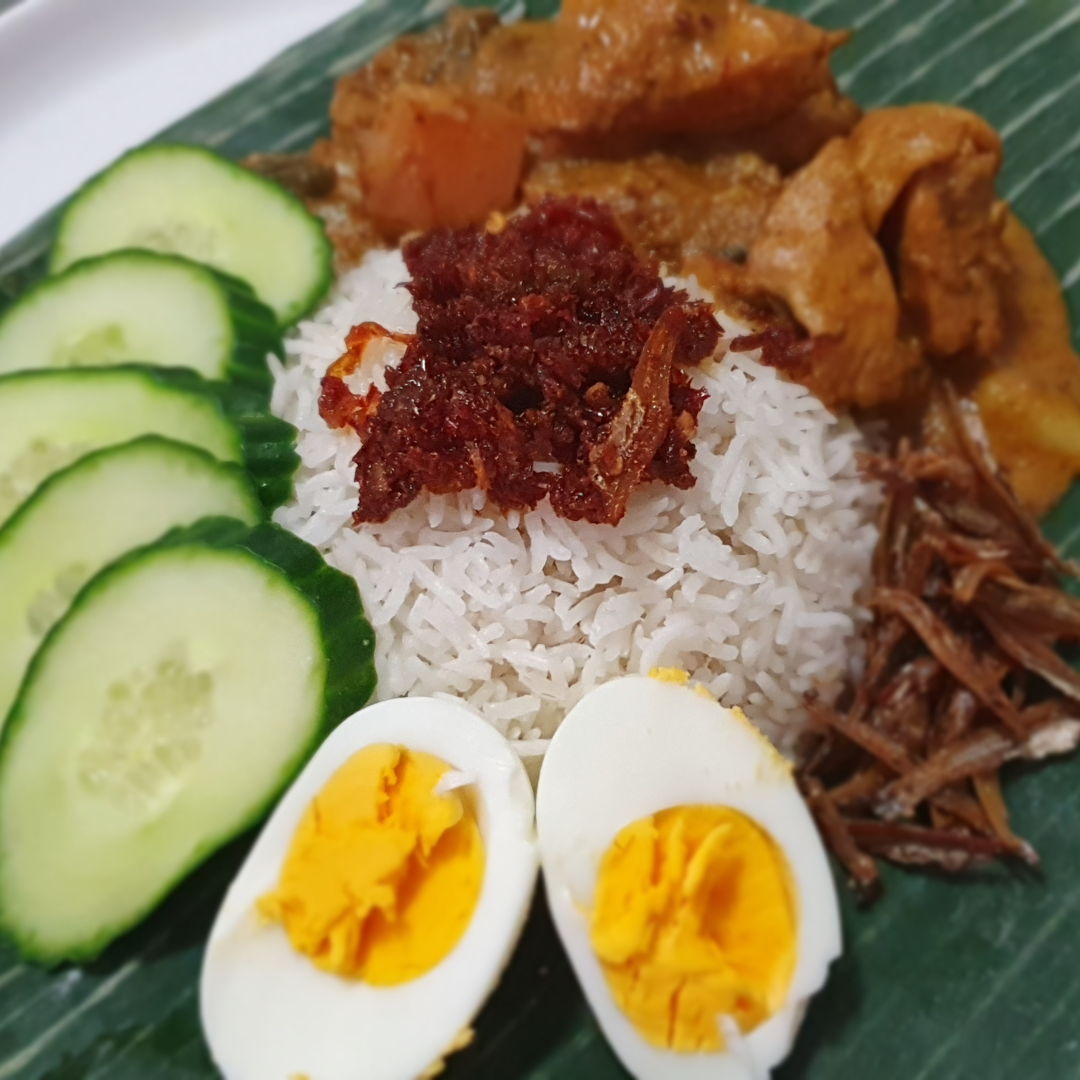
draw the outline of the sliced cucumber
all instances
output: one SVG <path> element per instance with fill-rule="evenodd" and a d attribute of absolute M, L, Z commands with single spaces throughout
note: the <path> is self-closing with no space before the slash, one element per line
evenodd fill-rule
<path fill-rule="evenodd" d="M 353 580 L 325 565 L 315 550 L 271 524 L 250 528 L 215 518 L 120 559 L 91 581 L 45 640 L 28 671 L 0 742 L 0 924 L 26 957 L 47 963 L 90 957 L 147 913 L 192 866 L 259 819 L 332 725 L 363 704 L 373 690 L 372 639 Z"/>
<path fill-rule="evenodd" d="M 128 250 L 83 260 L 55 277 L 48 278 L 26 292 L 0 319 L 0 374 L 20 370 L 112 365 L 129 362 L 189 368 L 210 379 L 227 380 L 266 390 L 272 381 L 266 360 L 268 352 L 283 353 L 274 313 L 257 299 L 249 285 L 187 259 L 145 251 Z"/>
<path fill-rule="evenodd" d="M 228 516 L 255 525 L 264 513 L 243 471 L 189 445 L 154 436 L 93 452 L 45 481 L 0 529 L 0 722 L 1 727 L 29 661 L 46 633 L 66 611 L 74 595 L 95 573 L 131 549 L 149 543 L 174 528 L 211 516 Z"/>
<path fill-rule="evenodd" d="M 2 523 L 43 479 L 93 450 L 147 434 L 157 434 L 195 445 L 223 460 L 247 465 L 265 506 L 274 507 L 288 497 L 298 459 L 294 451 L 295 433 L 290 426 L 260 410 L 260 395 L 206 382 L 189 371 L 129 366 L 111 368 L 21 372 L 0 377 L 0 519 Z"/>
<path fill-rule="evenodd" d="M 203 148 L 183 145 L 156 144 L 130 152 L 83 187 L 64 210 L 51 258 L 51 272 L 60 271 L 83 258 L 123 248 L 145 248 L 184 255 L 247 281 L 262 300 L 274 310 L 280 326 L 288 326 L 313 309 L 330 285 L 332 252 L 321 222 L 290 191 Z"/>

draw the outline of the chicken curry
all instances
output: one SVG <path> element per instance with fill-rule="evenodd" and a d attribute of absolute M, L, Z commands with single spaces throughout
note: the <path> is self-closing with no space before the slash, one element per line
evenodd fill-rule
<path fill-rule="evenodd" d="M 1002 159 L 1001 137 L 983 120 L 967 110 L 943 105 L 915 105 L 867 112 L 839 92 L 829 69 L 830 56 L 849 37 L 743 0 L 567 0 L 555 20 L 504 25 L 491 11 L 457 10 L 427 32 L 402 38 L 337 85 L 330 138 L 314 148 L 304 184 L 326 221 L 342 267 L 354 263 L 367 248 L 435 227 L 480 224 L 552 195 L 588 197 L 607 205 L 634 248 L 673 273 L 692 275 L 729 311 L 774 342 L 765 354 L 834 409 L 888 420 L 896 431 L 940 446 L 951 428 L 936 414 L 934 385 L 946 381 L 980 406 L 994 454 L 1026 507 L 1040 514 L 1061 496 L 1080 469 L 1080 369 L 1059 284 L 1031 235 L 994 191 Z"/>

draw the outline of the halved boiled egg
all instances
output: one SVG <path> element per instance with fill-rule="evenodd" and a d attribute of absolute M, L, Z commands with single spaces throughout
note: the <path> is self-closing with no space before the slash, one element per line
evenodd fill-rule
<path fill-rule="evenodd" d="M 640 1080 L 758 1080 L 789 1053 L 808 999 L 824 984 L 830 963 L 840 953 L 841 937 L 835 888 L 822 844 L 786 761 L 744 717 L 670 675 L 665 679 L 631 676 L 612 681 L 589 693 L 564 719 L 550 745 L 541 772 L 537 796 L 537 827 L 546 891 L 554 922 L 597 1020 L 622 1064 Z"/>
<path fill-rule="evenodd" d="M 471 710 L 443 699 L 404 698 L 373 705 L 348 719 L 330 735 L 280 802 L 228 891 L 210 936 L 201 976 L 201 1018 L 212 1056 L 227 1080 L 400 1080 L 425 1074 L 470 1038 L 469 1026 L 507 963 L 525 922 L 537 873 L 532 789 L 519 759 L 506 740 Z"/>

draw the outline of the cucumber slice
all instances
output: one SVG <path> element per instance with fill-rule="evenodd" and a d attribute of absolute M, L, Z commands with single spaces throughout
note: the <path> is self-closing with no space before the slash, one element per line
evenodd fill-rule
<path fill-rule="evenodd" d="M 6 519 L 43 479 L 93 450 L 147 434 L 157 434 L 198 446 L 220 459 L 247 465 L 264 505 L 272 508 L 288 498 L 298 458 L 293 448 L 295 433 L 292 427 L 262 411 L 260 395 L 208 382 L 182 369 L 156 369 L 132 365 L 112 368 L 22 372 L 0 377 L 0 524 Z"/>
<path fill-rule="evenodd" d="M 263 301 L 273 309 L 281 326 L 290 325 L 314 308 L 327 291 L 332 278 L 332 251 L 321 222 L 298 198 L 280 186 L 199 146 L 156 144 L 131 151 L 83 187 L 64 210 L 51 258 L 50 270 L 55 273 L 88 256 L 124 248 L 145 248 L 184 255 L 247 281 Z"/>
<path fill-rule="evenodd" d="M 150 435 L 134 441 L 94 452 L 47 479 L 0 529 L 0 722 L 0 727 L 13 701 L 26 666 L 46 633 L 66 611 L 74 595 L 93 575 L 127 551 L 157 539 L 171 529 L 211 516 L 228 516 L 255 525 L 264 513 L 243 471 L 189 445 Z"/>
<path fill-rule="evenodd" d="M 130 554 L 103 571 L 84 588 L 33 659 L 0 742 L 0 925 L 27 958 L 46 963 L 91 957 L 155 906 L 179 879 L 218 847 L 259 820 L 332 725 L 362 705 L 373 691 L 372 638 L 353 580 L 325 565 L 314 549 L 274 526 L 248 527 L 215 518 Z"/>
<path fill-rule="evenodd" d="M 270 351 L 282 356 L 283 348 L 274 313 L 257 299 L 249 285 L 186 259 L 152 252 L 128 250 L 88 259 L 30 289 L 0 317 L 0 374 L 20 370 L 111 365 L 128 362 L 189 368 L 208 378 L 226 380 L 268 391 L 272 381 L 265 357 Z"/>

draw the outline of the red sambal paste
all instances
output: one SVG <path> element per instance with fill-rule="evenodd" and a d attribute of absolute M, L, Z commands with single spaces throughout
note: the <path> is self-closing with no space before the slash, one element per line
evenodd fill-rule
<path fill-rule="evenodd" d="M 360 495 L 354 523 L 383 521 L 425 491 L 447 493 L 480 487 L 502 511 L 530 509 L 547 496 L 562 517 L 614 524 L 623 517 L 631 491 L 652 479 L 683 489 L 692 487 L 693 439 L 705 392 L 692 386 L 684 368 L 699 363 L 716 349 L 720 329 L 709 307 L 664 284 L 655 268 L 637 258 L 606 208 L 589 200 L 549 199 L 498 229 L 433 230 L 403 247 L 418 324 L 400 363 L 386 372 L 387 390 L 353 396 L 343 377 L 356 367 L 373 336 L 388 333 L 369 323 L 349 335 L 348 350 L 323 379 L 321 414 L 331 426 L 353 426 L 364 442 L 354 460 Z"/>

